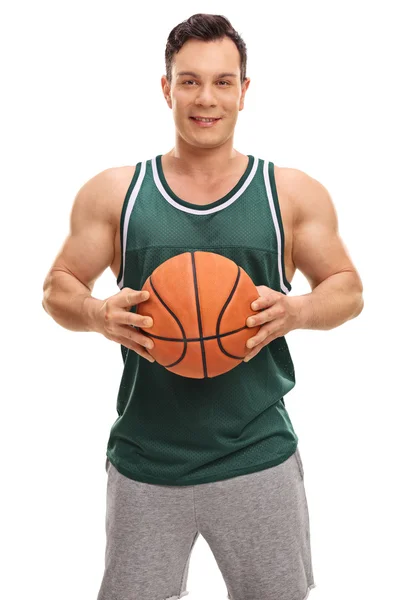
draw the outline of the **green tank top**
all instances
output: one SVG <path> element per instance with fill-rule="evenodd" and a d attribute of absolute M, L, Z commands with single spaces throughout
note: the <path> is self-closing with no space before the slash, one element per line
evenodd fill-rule
<path fill-rule="evenodd" d="M 199 379 L 185 377 L 172 373 L 156 362 L 152 363 L 122 345 L 123 371 L 117 398 L 117 418 L 112 425 L 107 446 L 107 457 L 119 472 L 132 479 L 147 483 L 171 485 L 191 485 L 221 480 L 265 469 L 283 462 L 295 452 L 298 441 L 282 398 L 296 385 L 294 368 L 285 337 L 280 337 L 272 341 L 247 363 L 243 362 L 229 371 L 216 377 Z M 284 233 L 272 163 L 249 155 L 247 168 L 234 188 L 221 199 L 202 206 L 180 199 L 168 185 L 162 170 L 161 155 L 138 163 L 124 200 L 120 222 L 121 244 L 121 263 L 117 283 L 121 290 L 125 287 L 139 290 L 156 267 L 177 254 L 199 250 L 218 253 L 232 260 L 246 271 L 256 285 L 264 285 L 287 295 L 292 288 L 285 275 L 284 258 Z"/>

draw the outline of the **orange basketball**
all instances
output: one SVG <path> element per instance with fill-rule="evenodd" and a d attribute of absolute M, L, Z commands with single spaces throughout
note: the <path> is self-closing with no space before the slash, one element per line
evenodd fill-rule
<path fill-rule="evenodd" d="M 154 347 L 148 351 L 158 363 L 173 373 L 190 378 L 211 378 L 227 372 L 237 366 L 251 350 L 246 347 L 247 340 L 258 332 L 261 326 L 249 328 L 246 324 L 247 317 L 258 313 L 251 308 L 251 303 L 259 297 L 256 287 L 249 275 L 233 261 L 221 255 L 212 252 L 194 251 L 179 254 L 159 265 L 147 279 L 142 288 L 150 293 L 149 299 L 136 305 L 137 314 L 148 315 L 153 319 L 153 327 L 137 329 L 154 341 Z"/>

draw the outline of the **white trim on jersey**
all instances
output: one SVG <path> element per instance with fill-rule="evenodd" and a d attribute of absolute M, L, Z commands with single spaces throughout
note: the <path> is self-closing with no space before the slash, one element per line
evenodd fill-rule
<path fill-rule="evenodd" d="M 151 161 L 154 181 L 158 189 L 164 198 L 173 206 L 178 209 L 188 213 L 201 215 L 213 213 L 224 209 L 238 199 L 248 187 L 255 175 L 258 167 L 259 159 L 255 157 L 252 169 L 240 189 L 228 200 L 222 204 L 213 208 L 200 210 L 183 206 L 175 201 L 167 192 L 163 186 L 159 177 L 156 162 L 156 156 Z M 280 230 L 275 208 L 270 181 L 268 169 L 269 162 L 265 159 L 263 170 L 264 181 L 272 217 L 276 233 L 278 253 L 278 269 L 281 289 L 287 294 L 290 292 L 284 283 L 282 272 L 282 243 Z M 124 286 L 125 258 L 126 250 L 127 232 L 131 214 L 138 194 L 146 172 L 146 161 L 143 160 L 138 178 L 130 196 L 124 218 L 122 254 L 122 271 L 121 280 L 118 286 L 121 290 Z"/>
<path fill-rule="evenodd" d="M 126 252 L 126 248 L 128 225 L 129 225 L 131 213 L 141 186 L 143 180 L 145 175 L 146 167 L 146 161 L 142 161 L 139 175 L 130 195 L 125 213 L 124 220 L 123 232 L 122 261 L 122 269 L 121 280 L 119 284 L 117 283 L 118 286 L 121 290 L 124 286 L 125 258 Z"/>
<path fill-rule="evenodd" d="M 277 217 L 272 192 L 268 168 L 269 164 L 269 161 L 264 161 L 263 172 L 264 179 L 271 213 L 275 229 L 277 241 L 278 255 L 278 268 L 280 280 L 280 285 L 282 290 L 287 294 L 289 294 L 289 290 L 284 283 L 283 279 L 282 270 L 282 245 L 281 234 Z"/>
<path fill-rule="evenodd" d="M 258 158 L 254 158 L 253 166 L 245 181 L 235 194 L 225 202 L 215 207 L 208 209 L 198 209 L 186 207 L 176 202 L 168 193 L 162 185 L 157 168 L 156 158 L 152 158 L 152 165 L 154 180 L 158 189 L 165 199 L 173 206 L 181 211 L 193 214 L 204 215 L 210 214 L 222 210 L 231 204 L 239 198 L 250 184 L 256 173 L 259 160 Z"/>

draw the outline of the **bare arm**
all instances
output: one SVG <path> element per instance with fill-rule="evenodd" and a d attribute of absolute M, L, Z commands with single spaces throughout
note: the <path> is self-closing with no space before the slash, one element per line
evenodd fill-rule
<path fill-rule="evenodd" d="M 293 234 L 293 246 L 292 255 L 295 266 L 304 274 L 311 286 L 312 292 L 304 295 L 289 297 L 295 308 L 299 321 L 297 327 L 307 329 L 332 329 L 357 316 L 362 311 L 364 303 L 362 295 L 363 287 L 360 277 L 339 234 L 337 214 L 331 198 L 325 187 L 315 179 L 298 170 L 291 170 L 290 193 L 294 208 L 295 219 Z"/>
<path fill-rule="evenodd" d="M 111 194 L 115 192 L 115 183 L 116 175 L 114 169 L 108 169 L 96 175 L 82 186 L 75 198 L 70 217 L 70 232 L 47 274 L 43 287 L 44 294 L 42 303 L 44 308 L 57 323 L 71 331 L 96 331 L 94 317 L 95 313 L 104 302 L 91 296 L 95 281 L 113 261 L 114 253 L 115 223 L 113 223 L 111 207 Z"/>

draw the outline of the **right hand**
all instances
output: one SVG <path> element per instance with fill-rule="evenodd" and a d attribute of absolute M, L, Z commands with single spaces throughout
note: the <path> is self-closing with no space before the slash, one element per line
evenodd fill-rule
<path fill-rule="evenodd" d="M 106 338 L 116 342 L 134 351 L 151 362 L 154 362 L 154 358 L 144 349 L 145 345 L 149 343 L 151 348 L 155 345 L 150 338 L 135 330 L 133 326 L 144 328 L 153 326 L 153 321 L 151 317 L 130 312 L 131 307 L 149 298 L 149 292 L 128 288 L 124 288 L 123 290 L 105 300 L 103 305 L 100 308 L 96 316 L 96 326 L 97 331 L 103 334 Z M 145 324 L 146 318 L 151 320 L 150 326 Z"/>

